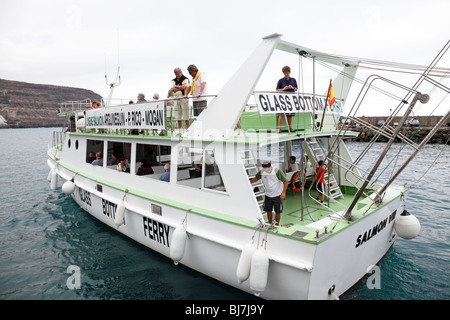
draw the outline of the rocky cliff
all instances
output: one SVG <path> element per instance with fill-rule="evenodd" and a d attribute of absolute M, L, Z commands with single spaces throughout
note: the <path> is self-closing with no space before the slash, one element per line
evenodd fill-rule
<path fill-rule="evenodd" d="M 0 128 L 21 128 L 44 127 L 57 127 L 64 126 L 64 117 L 57 116 L 59 104 L 65 101 L 75 101 L 89 98 L 93 101 L 97 101 L 101 100 L 101 96 L 90 90 L 77 88 L 50 85 L 36 84 L 14 81 L 0 79 Z"/>

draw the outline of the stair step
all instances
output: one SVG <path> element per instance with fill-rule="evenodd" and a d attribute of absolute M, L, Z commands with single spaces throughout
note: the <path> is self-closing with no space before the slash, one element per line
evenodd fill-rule
<path fill-rule="evenodd" d="M 264 196 L 265 195 L 265 191 L 261 191 L 253 193 L 255 194 L 255 197 Z"/>
<path fill-rule="evenodd" d="M 254 170 L 258 171 L 257 164 L 255 160 L 251 151 L 249 150 L 241 151 L 241 159 L 243 162 L 248 178 L 251 179 L 255 178 L 256 173 L 250 171 Z M 264 185 L 260 179 L 251 185 L 253 190 L 257 188 L 257 191 L 254 191 L 254 194 L 257 203 L 261 210 L 264 203 L 265 191 Z"/>

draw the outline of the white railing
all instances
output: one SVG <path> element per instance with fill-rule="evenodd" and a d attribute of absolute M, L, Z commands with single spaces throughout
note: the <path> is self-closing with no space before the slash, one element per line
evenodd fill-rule
<path fill-rule="evenodd" d="M 90 98 L 78 101 L 69 101 L 60 103 L 59 112 L 59 113 L 63 114 L 70 113 L 78 112 L 86 110 L 89 106 L 90 108 L 92 104 L 92 102 Z"/>

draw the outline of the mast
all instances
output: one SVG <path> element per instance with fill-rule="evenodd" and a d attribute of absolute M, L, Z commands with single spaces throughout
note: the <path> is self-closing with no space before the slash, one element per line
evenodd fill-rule
<path fill-rule="evenodd" d="M 112 83 L 108 84 L 107 79 L 107 75 L 105 75 L 105 79 L 106 83 L 110 88 L 110 90 L 106 103 L 106 107 L 109 107 L 111 104 L 111 102 L 114 90 L 115 87 L 120 85 L 120 77 L 119 73 L 120 69 L 120 66 L 118 66 L 117 74 L 116 77 L 116 81 Z"/>
<path fill-rule="evenodd" d="M 120 68 L 119 48 L 119 29 L 117 29 L 117 64 L 118 66 L 116 78 L 115 82 L 108 84 L 106 72 L 106 70 L 105 71 L 105 78 L 106 84 L 110 87 L 110 91 L 106 102 L 106 107 L 108 107 L 111 105 L 111 101 L 113 96 L 114 89 L 115 87 L 120 85 L 120 74 L 119 76 Z M 105 66 L 106 64 L 106 56 L 105 58 Z M 106 69 L 106 65 L 105 68 Z"/>

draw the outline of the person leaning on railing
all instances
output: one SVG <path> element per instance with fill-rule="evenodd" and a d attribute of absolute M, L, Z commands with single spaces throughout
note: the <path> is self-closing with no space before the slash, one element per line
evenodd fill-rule
<path fill-rule="evenodd" d="M 192 77 L 192 83 L 186 92 L 185 97 L 190 93 L 193 97 L 193 106 L 194 116 L 199 116 L 201 112 L 205 109 L 207 105 L 207 101 L 206 94 L 206 77 L 204 73 L 199 71 L 195 65 L 192 64 L 187 67 L 188 72 Z"/>
<path fill-rule="evenodd" d="M 185 96 L 189 93 L 188 89 L 190 84 L 189 79 L 182 74 L 182 70 L 179 68 L 174 68 L 175 78 L 171 81 L 172 86 L 169 90 L 168 98 L 172 97 L 171 96 L 171 92 L 174 97 L 181 97 Z M 184 119 L 187 129 L 190 125 L 189 116 L 189 104 L 188 99 L 178 99 L 173 103 L 175 104 L 174 113 L 174 120 L 177 120 L 178 122 L 179 135 L 181 135 L 182 122 Z"/>

